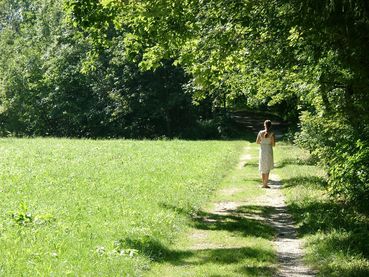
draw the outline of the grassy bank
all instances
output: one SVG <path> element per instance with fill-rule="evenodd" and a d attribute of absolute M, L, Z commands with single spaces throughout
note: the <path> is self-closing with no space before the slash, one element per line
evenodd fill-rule
<path fill-rule="evenodd" d="M 80 275 L 114 276 L 128 274 L 136 276 L 148 268 L 153 260 L 159 260 L 166 248 L 183 229 L 188 220 L 187 213 L 203 205 L 224 176 L 236 162 L 243 143 L 238 141 L 230 142 L 213 141 L 209 142 L 169 141 L 136 141 L 114 140 L 108 141 L 49 139 L 0 139 L 0 148 L 1 211 L 0 236 L 0 273 L 6 275 Z"/>
<path fill-rule="evenodd" d="M 299 234 L 306 242 L 307 262 L 319 271 L 319 276 L 369 276 L 369 218 L 363 214 L 361 214 L 349 207 L 335 201 L 327 196 L 325 188 L 324 172 L 316 166 L 315 166 L 307 153 L 291 145 L 279 145 L 276 149 L 276 154 L 278 162 L 275 172 L 281 177 L 284 184 L 284 193 L 286 194 L 289 210 L 293 215 L 299 229 Z"/>

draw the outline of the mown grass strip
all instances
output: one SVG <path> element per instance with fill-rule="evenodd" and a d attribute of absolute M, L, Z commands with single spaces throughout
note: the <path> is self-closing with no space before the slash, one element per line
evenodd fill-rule
<path fill-rule="evenodd" d="M 188 229 L 175 244 L 171 246 L 161 261 L 155 265 L 153 269 L 147 273 L 147 277 L 161 276 L 166 277 L 176 276 L 180 277 L 189 276 L 193 277 L 208 276 L 274 276 L 277 262 L 276 255 L 272 242 L 275 236 L 275 230 L 261 218 L 271 211 L 266 207 L 252 204 L 254 200 L 265 192 L 260 187 L 260 180 L 257 167 L 258 149 L 256 144 L 245 143 L 248 149 L 244 149 L 251 157 L 243 168 L 237 168 L 231 171 L 223 180 L 218 191 L 202 209 L 194 214 Z M 217 212 L 218 208 L 224 204 L 225 212 Z"/>

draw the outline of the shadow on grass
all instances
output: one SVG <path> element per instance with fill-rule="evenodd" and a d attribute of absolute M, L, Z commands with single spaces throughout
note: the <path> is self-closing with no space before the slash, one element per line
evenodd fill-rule
<path fill-rule="evenodd" d="M 299 177 L 295 177 L 288 179 L 284 179 L 283 182 L 283 187 L 286 188 L 290 188 L 302 185 L 306 187 L 310 187 L 312 189 L 317 188 L 322 189 L 326 187 L 327 186 L 327 182 L 325 178 L 316 176 L 301 176 Z"/>
<path fill-rule="evenodd" d="M 273 261 L 275 257 L 274 252 L 250 247 L 214 248 L 205 248 L 189 250 L 172 250 L 158 241 L 150 239 L 148 237 L 142 240 L 138 239 L 127 239 L 123 240 L 121 245 L 125 248 L 135 249 L 146 256 L 159 263 L 169 263 L 176 266 L 193 265 L 218 264 L 221 265 L 232 264 L 236 264 L 248 259 L 263 261 Z M 245 267 L 244 271 L 257 271 L 259 268 Z M 267 272 L 272 270 L 271 268 L 265 267 L 260 269 L 260 270 Z"/>
<path fill-rule="evenodd" d="M 198 212 L 193 221 L 193 226 L 198 229 L 205 230 L 215 230 L 228 231 L 238 235 L 247 236 L 252 236 L 264 238 L 270 240 L 274 238 L 275 233 L 273 228 L 260 220 L 256 218 L 265 215 L 265 213 L 269 213 L 272 208 L 268 207 L 254 206 L 242 206 L 234 210 L 227 210 L 227 213 L 218 213 Z"/>
<path fill-rule="evenodd" d="M 212 264 L 213 266 L 232 265 L 232 270 L 236 273 L 251 274 L 261 276 L 272 276 L 275 271 L 274 267 L 263 266 L 263 262 L 273 264 L 275 260 L 275 254 L 273 250 L 266 250 L 261 247 L 225 247 L 221 244 L 219 245 L 211 243 L 193 247 L 195 249 L 175 250 L 171 249 L 155 241 L 145 241 L 143 245 L 141 241 L 136 241 L 127 246 L 138 250 L 148 256 L 153 260 L 160 263 L 168 263 L 174 266 L 198 266 Z M 215 213 L 202 211 L 198 211 L 192 215 L 192 227 L 199 230 L 224 231 L 230 232 L 232 237 L 247 237 L 264 238 L 269 240 L 273 240 L 275 236 L 275 230 L 270 226 L 263 222 L 261 218 L 272 211 L 273 207 L 247 205 L 239 207 L 236 209 L 228 209 L 223 212 Z M 186 210 L 163 204 L 162 206 L 181 214 L 186 214 Z M 250 261 L 257 261 L 250 264 Z"/>
<path fill-rule="evenodd" d="M 153 261 L 160 263 L 168 263 L 174 266 L 196 266 L 211 265 L 215 266 L 232 265 L 232 270 L 239 273 L 244 273 L 253 274 L 259 276 L 272 276 L 275 271 L 275 267 L 260 266 L 260 262 L 273 263 L 275 259 L 275 255 L 274 251 L 270 251 L 260 248 L 249 247 L 213 248 L 206 248 L 187 250 L 173 250 L 156 240 L 146 237 L 142 239 L 126 239 L 119 242 L 121 249 L 136 249 L 139 253 L 148 257 Z M 249 266 L 245 265 L 251 260 L 254 261 L 258 261 L 257 263 Z"/>
<path fill-rule="evenodd" d="M 162 208 L 173 211 L 174 212 L 177 214 L 183 215 L 187 217 L 195 214 L 196 212 L 193 208 L 189 207 L 178 207 L 174 205 L 163 202 L 159 203 L 159 205 Z"/>
<path fill-rule="evenodd" d="M 192 226 L 197 229 L 204 230 L 220 230 L 232 232 L 239 235 L 261 237 L 267 239 L 273 239 L 275 234 L 274 228 L 260 220 L 260 216 L 265 217 L 273 211 L 274 207 L 250 205 L 241 206 L 233 210 L 226 209 L 225 212 L 213 213 L 202 211 L 195 211 L 177 207 L 165 203 L 161 203 L 160 206 L 186 216 L 191 216 L 192 220 Z"/>
<path fill-rule="evenodd" d="M 317 260 L 325 260 L 330 256 L 333 260 L 338 255 L 348 255 L 347 259 L 357 256 L 369 259 L 369 228 L 368 219 L 345 207 L 338 203 L 326 202 L 313 199 L 289 205 L 289 209 L 294 215 L 295 221 L 300 227 L 299 233 L 303 235 L 324 234 L 323 239 L 314 239 L 314 248 L 318 249 Z M 148 240 L 130 241 L 129 247 L 136 249 L 148 256 L 153 260 L 160 263 L 168 263 L 174 266 L 193 266 L 210 265 L 215 266 L 232 265 L 232 271 L 239 274 L 262 276 L 272 276 L 275 272 L 273 267 L 264 266 L 260 261 L 272 264 L 275 258 L 274 253 L 255 247 L 242 247 L 222 248 L 205 244 L 197 249 L 173 250 L 156 241 Z M 223 213 L 212 213 L 200 211 L 193 218 L 193 227 L 202 230 L 215 230 L 231 232 L 233 236 L 244 236 L 259 237 L 270 239 L 274 238 L 274 230 L 270 227 L 263 224 L 257 217 L 270 213 L 273 208 L 248 205 L 232 210 L 227 210 Z M 348 266 L 326 262 L 320 269 L 327 276 L 369 276 L 369 268 L 355 263 Z M 250 261 L 259 261 L 248 266 Z M 180 213 L 184 210 L 175 210 Z"/>
<path fill-rule="evenodd" d="M 246 162 L 244 166 L 245 167 L 249 167 L 258 168 L 259 165 L 257 161 L 256 163 L 254 162 Z"/>
<path fill-rule="evenodd" d="M 294 216 L 296 223 L 300 226 L 299 231 L 300 235 L 314 234 L 318 232 L 328 233 L 336 231 L 343 231 L 349 234 L 348 243 L 343 243 L 342 241 L 334 242 L 333 240 L 330 242 L 333 248 L 338 248 L 354 250 L 356 253 L 364 255 L 365 257 L 369 259 L 369 218 L 359 214 L 353 210 L 338 203 L 316 201 L 312 201 L 300 203 L 296 203 L 288 205 L 288 209 Z"/>
<path fill-rule="evenodd" d="M 271 270 L 271 268 L 266 266 L 256 266 L 244 265 L 236 271 L 239 273 L 246 273 L 250 276 L 276 276 L 275 274 L 275 270 Z"/>
<path fill-rule="evenodd" d="M 233 248 L 208 248 L 192 250 L 182 251 L 171 251 L 170 255 L 165 258 L 165 261 L 177 266 L 191 265 L 218 264 L 222 265 L 229 264 L 236 264 L 241 262 L 246 259 L 267 260 L 274 260 L 274 255 L 273 251 L 266 251 L 261 249 L 257 249 L 249 247 L 235 247 Z"/>
<path fill-rule="evenodd" d="M 293 216 L 296 223 L 299 227 L 298 231 L 300 236 L 313 235 L 311 238 L 311 246 L 314 263 L 319 265 L 319 269 L 324 276 L 369 276 L 369 219 L 367 215 L 360 213 L 353 208 L 345 204 L 329 198 L 317 199 L 310 196 L 302 200 L 293 202 L 288 205 L 288 210 Z M 322 178 L 311 176 L 313 177 L 301 177 L 288 179 L 283 182 L 283 186 L 293 188 L 302 185 L 312 190 L 316 189 L 321 190 L 326 186 L 326 181 Z M 336 260 L 339 256 L 339 261 Z"/>

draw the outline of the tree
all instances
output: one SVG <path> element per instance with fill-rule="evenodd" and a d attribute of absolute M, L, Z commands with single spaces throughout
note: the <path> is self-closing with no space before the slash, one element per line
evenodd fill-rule
<path fill-rule="evenodd" d="M 369 137 L 368 118 L 369 90 L 369 56 L 367 56 L 369 44 L 369 3 L 364 0 L 351 1 L 347 0 L 320 1 L 316 0 L 253 1 L 249 0 L 226 1 L 176 0 L 126 0 L 84 1 L 70 0 L 67 5 L 71 19 L 87 33 L 91 34 L 96 45 L 100 47 L 109 47 L 111 30 L 121 33 L 126 55 L 143 69 L 158 68 L 163 60 L 171 58 L 174 65 L 181 66 L 192 79 L 190 83 L 194 102 L 211 97 L 218 102 L 231 101 L 240 96 L 246 97 L 248 106 L 264 104 L 289 107 L 292 117 L 301 114 L 302 131 L 298 141 L 318 156 L 330 175 L 329 184 L 331 193 L 354 203 L 369 203 L 368 176 L 361 172 L 369 158 L 364 149 Z"/>
<path fill-rule="evenodd" d="M 185 136 L 184 130 L 196 124 L 196 118 L 190 96 L 186 94 L 182 86 L 187 80 L 183 71 L 175 68 L 168 63 L 155 72 L 140 72 L 136 64 L 125 57 L 119 33 L 112 33 L 108 48 L 103 48 L 95 57 L 91 51 L 93 47 L 91 39 L 82 36 L 80 32 L 65 20 L 65 13 L 63 9 L 63 1 L 35 1 L 19 0 L 17 1 L 2 1 L 0 20 L 1 31 L 0 36 L 0 102 L 1 132 L 19 135 L 40 135 L 86 137 L 136 137 Z"/>

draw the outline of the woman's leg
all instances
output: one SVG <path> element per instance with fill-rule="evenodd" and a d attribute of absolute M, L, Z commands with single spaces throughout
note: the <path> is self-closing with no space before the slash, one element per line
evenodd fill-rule
<path fill-rule="evenodd" d="M 262 173 L 262 177 L 263 187 L 268 188 L 270 187 L 267 185 L 268 181 L 268 175 L 270 174 Z"/>
<path fill-rule="evenodd" d="M 265 176 L 265 184 L 268 185 L 269 177 L 269 173 L 266 173 Z"/>

